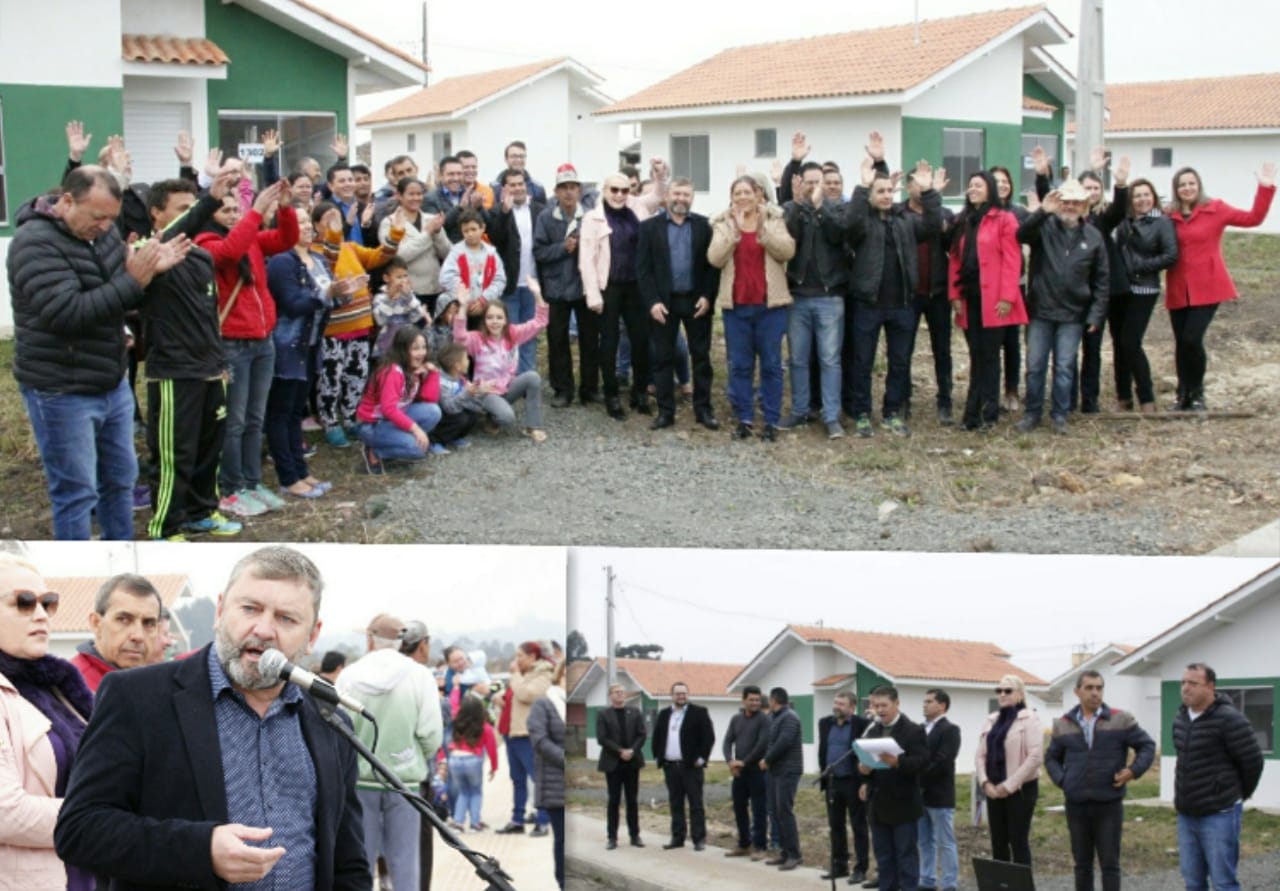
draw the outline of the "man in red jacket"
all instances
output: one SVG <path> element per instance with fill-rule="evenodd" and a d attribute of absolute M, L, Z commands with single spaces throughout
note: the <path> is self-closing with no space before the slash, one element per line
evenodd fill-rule
<path fill-rule="evenodd" d="M 70 661 L 80 672 L 89 688 L 96 692 L 104 676 L 112 671 L 146 665 L 158 631 L 162 604 L 158 591 L 150 581 L 141 575 L 124 573 L 109 578 L 100 588 L 95 598 L 94 611 L 88 616 L 94 639 L 81 644 Z"/>

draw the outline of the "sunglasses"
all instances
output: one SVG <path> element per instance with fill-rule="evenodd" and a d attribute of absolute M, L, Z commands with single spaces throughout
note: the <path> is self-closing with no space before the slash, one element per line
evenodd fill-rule
<path fill-rule="evenodd" d="M 56 613 L 59 605 L 60 595 L 55 592 L 46 592 L 41 594 L 28 590 L 17 590 L 13 592 L 15 606 L 20 614 L 29 615 L 33 613 L 38 602 L 50 617 Z"/>
<path fill-rule="evenodd" d="M 609 187 L 608 190 L 610 194 L 630 194 L 630 187 Z"/>
<path fill-rule="evenodd" d="M 996 687 L 993 691 L 997 694 L 1011 695 L 1015 693 L 1015 689 L 1010 687 Z"/>

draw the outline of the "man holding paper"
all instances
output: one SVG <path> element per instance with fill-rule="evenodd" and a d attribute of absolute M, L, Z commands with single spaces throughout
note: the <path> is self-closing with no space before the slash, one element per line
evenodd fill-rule
<path fill-rule="evenodd" d="M 928 761 L 928 743 L 923 729 L 900 712 L 898 691 L 893 686 L 880 686 L 871 691 L 870 702 L 877 720 L 856 744 L 860 771 L 868 780 L 859 793 L 869 804 L 868 817 L 877 865 L 880 891 L 918 891 L 919 869 L 917 822 L 924 812 L 918 777 Z M 876 768 L 868 765 L 879 761 Z"/>

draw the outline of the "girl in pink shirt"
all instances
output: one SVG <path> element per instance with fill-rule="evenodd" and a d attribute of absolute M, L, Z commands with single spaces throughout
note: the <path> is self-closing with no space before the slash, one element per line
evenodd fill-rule
<path fill-rule="evenodd" d="M 357 409 L 357 435 L 362 441 L 367 470 L 375 474 L 382 473 L 382 459 L 419 460 L 425 457 L 431 444 L 427 433 L 441 420 L 441 410 L 438 404 L 440 385 L 438 370 L 428 362 L 428 351 L 425 336 L 416 326 L 406 325 L 397 330 L 391 344 L 367 386 Z"/>
<path fill-rule="evenodd" d="M 469 812 L 472 831 L 478 831 L 487 828 L 481 819 L 484 775 L 483 769 L 484 757 L 488 756 L 490 767 L 488 779 L 493 781 L 497 768 L 497 754 L 496 737 L 483 702 L 478 696 L 467 694 L 462 700 L 452 726 L 452 738 L 448 748 L 448 767 L 456 789 L 456 796 L 452 804 L 452 824 L 455 829 L 462 829 Z"/>

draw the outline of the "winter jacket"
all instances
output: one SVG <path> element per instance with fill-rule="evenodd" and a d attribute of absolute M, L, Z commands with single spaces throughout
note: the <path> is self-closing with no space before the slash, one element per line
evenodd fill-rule
<path fill-rule="evenodd" d="M 1005 760 L 1008 778 L 999 785 L 1014 794 L 1023 785 L 1037 779 L 1043 758 L 1043 728 L 1037 713 L 1029 707 L 1020 710 L 1005 738 Z M 986 764 L 987 738 L 999 716 L 999 710 L 988 716 L 980 733 L 975 760 L 978 785 L 981 789 L 988 781 Z"/>
<path fill-rule="evenodd" d="M 1063 790 L 1066 800 L 1071 803 L 1116 801 L 1125 797 L 1127 786 L 1115 788 L 1114 775 L 1126 767 L 1128 752 L 1131 748 L 1136 753 L 1131 768 L 1135 779 L 1141 777 L 1152 765 L 1155 753 L 1155 742 L 1139 725 L 1131 713 L 1111 709 L 1104 702 L 1098 711 L 1093 730 L 1093 745 L 1089 747 L 1079 721 L 1081 710 L 1079 705 L 1054 721 L 1049 748 L 1045 758 L 1045 766 L 1052 781 Z"/>
<path fill-rule="evenodd" d="M 533 320 L 508 326 L 506 337 L 495 339 L 480 330 L 467 331 L 467 316 L 460 312 L 455 316 L 453 333 L 455 342 L 461 343 L 475 360 L 473 377 L 476 382 L 492 382 L 498 385 L 496 392 L 503 395 L 515 377 L 518 364 L 518 346 L 536 338 L 549 321 L 549 310 L 546 303 L 538 302 Z"/>
<path fill-rule="evenodd" d="M 443 227 L 433 235 L 426 231 L 426 217 L 420 214 L 416 225 L 411 225 L 406 228 L 398 247 L 397 255 L 407 263 L 414 293 L 421 295 L 439 294 L 442 290 L 439 280 L 441 264 L 448 255 L 451 245 Z M 391 233 L 392 218 L 385 217 L 379 227 L 379 242 L 387 241 Z"/>
<path fill-rule="evenodd" d="M 303 259 L 293 250 L 272 256 L 267 266 L 269 288 L 277 307 L 277 323 L 273 333 L 275 348 L 275 377 L 285 380 L 306 380 L 310 350 L 328 302 L 325 291 L 318 285 Z M 323 262 L 318 256 L 313 254 L 313 261 Z"/>
<path fill-rule="evenodd" d="M 860 185 L 855 188 L 846 217 L 847 238 L 855 252 L 851 275 L 851 292 L 856 301 L 874 305 L 879 302 L 884 272 L 885 222 L 870 206 L 868 187 Z M 941 232 L 941 196 L 935 189 L 928 189 L 921 193 L 920 200 L 924 210 L 922 214 L 906 213 L 899 204 L 888 211 L 887 221 L 892 230 L 903 280 L 901 290 L 904 307 L 913 304 L 918 276 L 918 262 L 917 247 L 919 240 L 929 238 Z"/>
<path fill-rule="evenodd" d="M 385 420 L 395 425 L 399 429 L 409 433 L 416 424 L 404 411 L 408 406 L 416 402 L 434 403 L 439 401 L 440 385 L 439 373 L 435 370 L 422 374 L 406 392 L 406 373 L 399 365 L 392 364 L 374 374 L 362 397 L 357 409 L 357 418 L 360 422 L 372 424 Z"/>
<path fill-rule="evenodd" d="M 1127 276 L 1129 292 L 1141 289 L 1147 293 L 1159 293 L 1161 285 L 1160 272 L 1172 266 L 1178 258 L 1178 244 L 1173 222 L 1157 210 L 1144 216 L 1125 220 L 1116 230 L 1115 238 Z"/>
<path fill-rule="evenodd" d="M 313 252 L 319 252 L 330 265 L 333 280 L 356 277 L 385 265 L 397 252 L 405 230 L 391 226 L 384 241 L 377 247 L 365 247 L 349 241 L 339 241 L 340 233 L 330 230 L 319 245 L 313 244 Z M 343 302 L 332 305 L 323 333 L 326 338 L 352 338 L 366 335 L 373 329 L 372 302 L 371 292 L 367 284 Z"/>
<path fill-rule="evenodd" d="M 220 313 L 225 309 L 241 280 L 240 258 L 248 256 L 252 280 L 241 284 L 234 303 L 222 324 L 222 336 L 228 339 L 264 339 L 271 333 L 276 321 L 276 309 L 267 284 L 266 257 L 292 249 L 298 241 L 298 224 L 294 208 L 282 204 L 277 211 L 277 229 L 262 231 L 262 216 L 251 208 L 236 226 L 224 235 L 208 231 L 198 234 L 194 242 L 213 256 L 218 292 L 218 308 Z"/>
<path fill-rule="evenodd" d="M 845 222 L 846 208 L 836 201 L 825 197 L 820 207 L 815 208 L 810 201 L 788 202 L 782 207 L 787 228 L 796 244 L 795 252 L 787 266 L 787 280 L 793 295 L 798 298 L 797 289 L 821 289 L 827 297 L 842 295 L 848 289 L 850 278 L 850 258 L 845 245 Z M 811 281 L 806 278 L 812 261 L 816 269 L 816 280 Z"/>
<path fill-rule="evenodd" d="M 765 252 L 766 305 L 769 309 L 789 305 L 794 302 L 787 281 L 786 264 L 794 256 L 796 248 L 795 241 L 788 230 L 782 209 L 774 205 L 767 205 L 757 229 L 757 237 Z M 739 239 L 730 211 L 726 209 L 712 218 L 712 239 L 706 255 L 711 265 L 721 270 L 716 306 L 723 311 L 733 311 L 734 252 Z"/>
<path fill-rule="evenodd" d="M 1101 231 L 1082 219 L 1078 226 L 1068 229 L 1057 216 L 1038 209 L 1018 228 L 1018 240 L 1031 246 L 1030 285 L 1028 312 L 1029 318 L 1062 323 L 1084 323 L 1086 327 L 1101 326 L 1106 318 L 1109 295 L 1108 254 Z"/>
<path fill-rule="evenodd" d="M 79 646 L 76 653 L 68 660 L 79 672 L 90 690 L 95 693 L 106 675 L 118 669 L 102 658 L 92 641 L 87 641 Z"/>
<path fill-rule="evenodd" d="M 14 375 L 21 387 L 64 394 L 103 395 L 118 387 L 127 370 L 124 315 L 144 301 L 143 285 L 125 272 L 126 246 L 114 226 L 92 243 L 76 238 L 52 210 L 52 203 L 44 196 L 23 207 L 18 214 L 17 229 L 8 249 L 7 266 L 15 329 Z"/>
<path fill-rule="evenodd" d="M 1166 306 L 1170 309 L 1209 305 L 1236 299 L 1238 293 L 1225 264 L 1221 249 L 1222 234 L 1226 227 L 1256 227 L 1264 221 L 1275 194 L 1275 188 L 1258 185 L 1251 211 L 1239 210 L 1220 200 L 1212 200 L 1195 208 L 1188 220 L 1175 210 L 1170 215 L 1177 236 L 1178 259 L 1166 274 Z"/>
<path fill-rule="evenodd" d="M 955 234 L 954 225 L 956 215 L 950 208 L 944 206 L 940 208 L 941 220 L 941 228 L 936 234 L 927 236 L 926 240 L 929 246 L 929 281 L 924 283 L 919 282 L 920 272 L 917 268 L 917 300 L 922 283 L 926 288 L 930 299 L 948 299 L 948 284 L 951 278 L 948 268 L 948 251 L 952 238 Z M 897 205 L 904 213 L 920 217 L 924 215 L 923 208 L 918 212 L 907 202 L 902 202 Z M 917 238 L 918 247 L 921 240 Z"/>
<path fill-rule="evenodd" d="M 578 263 L 578 250 L 571 254 L 565 250 L 564 242 L 568 235 L 581 232 L 582 221 L 586 211 L 579 203 L 572 218 L 568 218 L 558 204 L 543 210 L 534 223 L 534 255 L 541 287 L 546 301 L 550 303 L 561 302 L 575 302 L 583 299 L 582 278 Z"/>
<path fill-rule="evenodd" d="M 506 287 L 505 269 L 492 245 L 482 244 L 484 259 L 481 269 L 470 269 L 468 250 L 463 240 L 453 245 L 442 266 L 440 276 L 441 293 L 455 297 L 458 285 L 463 285 L 470 295 L 474 295 L 473 281 L 479 284 L 481 293 L 479 298 L 472 296 L 457 314 L 465 320 L 466 305 L 478 299 L 485 305 L 501 297 Z M 437 312 L 441 311 L 443 301 L 437 301 Z"/>
<path fill-rule="evenodd" d="M 53 832 L 63 799 L 55 797 L 57 766 L 54 750 L 49 738 L 51 722 L 21 695 L 11 681 L 0 674 L 0 865 L 0 891 L 31 891 L 35 889 L 64 889 L 67 883 L 66 872 L 54 849 Z"/>
<path fill-rule="evenodd" d="M 527 724 L 531 709 L 535 702 L 546 694 L 551 685 L 553 666 L 545 660 L 537 660 L 527 672 L 514 671 L 510 676 L 509 685 L 512 692 L 512 703 L 509 735 L 513 737 L 525 737 L 529 735 Z"/>
<path fill-rule="evenodd" d="M 487 230 L 492 244 L 497 249 L 505 271 L 506 285 L 503 295 L 509 296 L 515 293 L 516 288 L 526 286 L 524 281 L 520 280 L 520 262 L 523 245 L 520 235 L 515 212 L 504 212 L 500 206 L 490 214 L 490 224 Z M 530 227 L 531 239 L 535 240 L 534 231 L 538 220 L 546 208 L 546 203 L 530 199 L 528 203 L 530 215 Z M 530 272 L 536 276 L 537 272 L 537 259 L 534 253 L 534 269 Z M 530 247 L 531 253 L 534 247 L 531 243 Z"/>
<path fill-rule="evenodd" d="M 1228 809 L 1235 803 L 1250 798 L 1258 786 L 1263 770 L 1263 757 L 1251 724 L 1234 706 L 1225 694 L 1218 693 L 1213 703 L 1192 722 L 1185 704 L 1178 709 L 1173 722 L 1173 739 L 1176 756 L 1174 800 L 1176 812 L 1189 816 L 1206 816 Z"/>
<path fill-rule="evenodd" d="M 587 212 L 583 217 L 577 255 L 585 298 L 589 308 L 597 309 L 603 306 L 603 291 L 607 286 L 611 264 L 610 229 L 605 213 L 605 202 L 603 198 L 598 205 Z M 661 199 L 656 191 L 641 197 L 627 196 L 627 206 L 641 223 L 659 210 Z"/>
<path fill-rule="evenodd" d="M 867 739 L 892 737 L 903 750 L 895 767 L 872 770 L 866 781 L 868 789 L 868 819 L 874 823 L 900 825 L 916 820 L 923 815 L 922 793 L 918 778 L 928 764 L 929 756 L 927 740 L 922 726 L 913 722 L 904 714 L 900 713 L 891 728 L 876 722 L 865 735 Z"/>
<path fill-rule="evenodd" d="M 768 742 L 764 758 L 771 776 L 799 776 L 803 774 L 803 753 L 801 723 L 799 717 L 791 707 L 785 706 L 772 713 L 769 728 Z"/>
<path fill-rule="evenodd" d="M 563 691 L 557 687 L 552 687 L 547 695 L 537 700 L 530 709 L 527 722 L 528 734 L 535 755 L 534 776 L 535 789 L 534 806 L 541 808 L 563 808 L 565 804 L 565 741 L 566 725 L 561 713 L 564 708 Z M 560 701 L 559 708 L 553 699 L 558 693 Z"/>
<path fill-rule="evenodd" d="M 984 328 L 1026 324 L 1028 317 L 1019 283 L 1022 266 L 1022 251 L 1017 239 L 1018 225 L 1014 214 L 992 207 L 978 224 L 977 245 L 982 322 Z M 959 288 L 958 279 L 963 261 L 967 231 L 967 227 L 954 230 L 946 267 L 948 297 L 956 309 L 958 326 L 964 329 L 968 327 L 968 304 Z M 1007 300 L 1013 307 L 1004 318 L 997 315 L 997 303 Z"/>
<path fill-rule="evenodd" d="M 1129 195 L 1127 186 L 1118 186 L 1114 187 L 1113 199 L 1101 214 L 1092 209 L 1084 218 L 1085 222 L 1095 227 L 1103 235 L 1108 257 L 1109 272 L 1108 277 L 1109 295 L 1120 296 L 1128 293 L 1128 280 L 1122 265 L 1123 258 L 1113 237 L 1113 232 L 1122 222 L 1129 207 Z M 1043 175 L 1036 175 L 1035 188 L 1038 197 L 1041 202 L 1052 189 L 1050 177 Z"/>
<path fill-rule="evenodd" d="M 443 738 L 442 720 L 435 677 L 429 669 L 393 648 L 372 650 L 342 671 L 335 684 L 341 692 L 360 701 L 377 720 L 377 747 L 373 752 L 407 785 L 416 786 L 430 775 L 433 760 Z M 357 789 L 381 791 L 386 789 L 365 761 L 361 760 Z M 375 732 L 373 724 L 362 716 L 352 715 L 356 735 L 367 745 L 372 744 Z"/>

